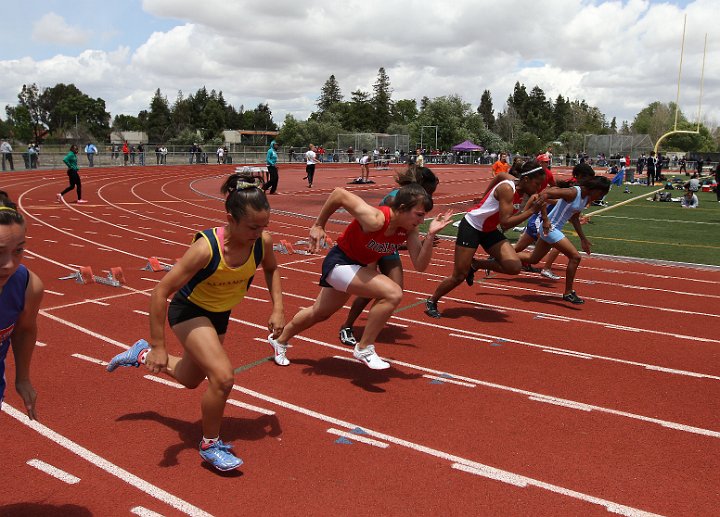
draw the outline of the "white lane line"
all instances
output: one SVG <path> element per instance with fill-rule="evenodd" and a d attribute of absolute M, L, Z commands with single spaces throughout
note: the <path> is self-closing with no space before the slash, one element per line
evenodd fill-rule
<path fill-rule="evenodd" d="M 145 277 L 141 277 L 141 279 L 147 281 L 157 283 L 158 283 L 161 281 L 158 279 L 149 278 Z"/>
<path fill-rule="evenodd" d="M 70 355 L 73 357 L 95 364 L 97 364 L 103 366 L 107 366 L 109 363 L 105 361 L 88 356 L 82 354 L 76 353 Z"/>
<path fill-rule="evenodd" d="M 138 506 L 131 509 L 130 512 L 141 517 L 164 517 L 164 515 L 150 510 L 141 506 Z"/>
<path fill-rule="evenodd" d="M 352 441 L 356 441 L 377 447 L 382 448 L 388 448 L 389 444 L 363 436 L 362 434 L 358 434 L 350 432 L 342 431 L 334 428 L 330 428 L 326 430 L 330 434 L 346 438 Z"/>
<path fill-rule="evenodd" d="M 50 290 L 46 289 L 45 288 L 44 293 L 53 295 L 58 296 L 62 296 L 66 295 L 63 293 L 57 292 Z"/>
<path fill-rule="evenodd" d="M 444 383 L 449 383 L 471 388 L 477 387 L 475 384 L 459 381 L 456 380 L 450 377 L 427 374 L 424 374 L 423 377 L 443 382 Z"/>
<path fill-rule="evenodd" d="M 604 324 L 605 328 L 611 329 L 628 331 L 637 333 L 642 332 L 642 330 L 637 328 L 625 326 L 624 325 L 608 324 Z"/>
<path fill-rule="evenodd" d="M 327 422 L 337 426 L 352 430 L 360 426 L 367 435 L 389 443 L 397 445 L 460 465 L 486 472 L 493 472 L 504 475 L 509 479 L 522 479 L 524 483 L 528 484 L 566 496 L 606 507 L 612 511 L 625 515 L 640 516 L 647 516 L 654 515 L 635 508 L 630 507 L 555 485 L 522 476 L 448 453 L 396 437 L 382 433 L 348 422 L 287 402 L 271 397 L 234 384 L 233 389 L 245 394 L 307 416 Z"/>
<path fill-rule="evenodd" d="M 227 403 L 235 406 L 241 408 L 251 411 L 270 416 L 277 414 L 274 411 L 252 405 L 229 398 L 227 399 Z"/>
<path fill-rule="evenodd" d="M 592 356 L 585 354 L 577 352 L 568 352 L 549 349 L 544 349 L 541 351 L 549 353 L 584 359 L 592 359 Z"/>
<path fill-rule="evenodd" d="M 40 347 L 46 347 L 47 345 L 46 343 L 38 341 L 36 341 L 35 346 Z"/>
<path fill-rule="evenodd" d="M 144 316 L 149 316 L 149 312 L 145 311 L 137 310 L 133 310 L 133 312 Z"/>
<path fill-rule="evenodd" d="M 573 409 L 581 410 L 588 412 L 592 411 L 593 407 L 582 403 L 573 402 L 566 400 L 553 397 L 543 396 L 530 396 L 529 399 L 534 401 L 552 404 Z"/>
<path fill-rule="evenodd" d="M 85 298 L 84 303 L 89 303 L 98 305 L 103 306 L 109 306 L 109 304 L 105 302 L 100 301 L 91 299 L 86 299 Z"/>
<path fill-rule="evenodd" d="M 257 302 L 265 303 L 269 303 L 269 300 L 256 298 L 255 297 L 245 296 L 244 299 Z"/>
<path fill-rule="evenodd" d="M 586 355 L 590 358 L 632 366 L 638 366 L 647 369 L 657 369 L 666 373 L 695 377 L 699 377 L 716 380 L 720 380 L 720 376 L 705 374 L 683 370 L 672 370 L 657 366 L 637 361 L 626 360 L 613 357 L 594 354 L 588 354 L 567 349 L 534 343 L 522 341 L 512 338 L 504 338 L 462 329 L 442 325 L 421 320 L 416 320 L 395 316 L 390 317 L 416 325 L 428 326 L 434 328 L 441 329 L 453 332 L 461 332 L 465 333 L 469 336 L 486 336 L 492 338 L 497 341 L 524 346 L 532 348 L 539 348 L 545 350 L 553 350 L 566 353 Z M 285 296 L 293 296 L 287 293 L 284 293 Z"/>
<path fill-rule="evenodd" d="M 478 341 L 484 342 L 491 343 L 494 341 L 492 340 L 470 335 L 462 334 L 450 333 L 449 336 L 451 337 L 455 337 L 464 339 L 468 339 Z"/>
<path fill-rule="evenodd" d="M 533 486 L 559 494 L 577 499 L 593 504 L 605 507 L 608 512 L 631 517 L 660 517 L 659 515 L 634 508 L 572 490 L 542 482 L 531 478 L 507 472 L 491 467 L 483 466 L 479 468 L 474 466 L 467 465 L 460 463 L 453 463 L 452 468 L 472 474 L 495 480 L 522 488 L 529 486 Z"/>
<path fill-rule="evenodd" d="M 154 485 L 114 464 L 35 420 L 31 420 L 23 413 L 6 403 L 3 403 L 1 410 L 13 418 L 72 453 L 94 465 L 111 475 L 116 477 L 154 498 L 191 517 L 213 517 L 209 513 Z"/>
<path fill-rule="evenodd" d="M 37 459 L 32 459 L 25 462 L 29 465 L 51 476 L 68 484 L 76 484 L 80 482 L 80 478 L 42 461 Z"/>
<path fill-rule="evenodd" d="M 146 379 L 168 386 L 178 389 L 184 389 L 184 386 L 178 383 L 163 378 L 148 374 L 143 376 Z"/>
<path fill-rule="evenodd" d="M 509 307 L 485 304 L 464 299 L 460 299 L 446 296 L 444 300 L 457 302 L 474 306 L 485 310 L 498 311 L 516 312 L 552 318 L 557 317 L 563 317 L 555 314 L 539 313 L 531 310 L 514 307 Z M 706 338 L 655 330 L 648 328 L 626 327 L 623 326 L 623 330 L 637 329 L 637 331 L 646 333 L 672 337 L 697 342 L 720 343 L 719 339 Z M 579 318 L 566 318 L 571 322 L 602 326 L 613 325 L 607 322 L 591 320 Z M 405 290 L 406 293 L 423 295 L 426 299 L 428 295 L 415 291 Z M 643 306 L 634 304 L 633 307 L 646 308 L 654 308 L 650 306 Z M 720 314 L 711 316 L 720 318 Z M 658 307 L 658 311 L 665 310 Z M 687 311 L 674 311 L 684 313 Z"/>

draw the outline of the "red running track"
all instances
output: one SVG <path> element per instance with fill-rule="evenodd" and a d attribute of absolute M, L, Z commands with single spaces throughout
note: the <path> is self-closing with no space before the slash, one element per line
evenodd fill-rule
<path fill-rule="evenodd" d="M 170 263 L 184 252 L 194 231 L 223 223 L 224 213 L 218 187 L 232 166 L 186 166 L 81 170 L 88 205 L 54 204 L 54 196 L 67 182 L 62 171 L 4 174 L 1 186 L 23 207 L 29 224 L 26 265 L 42 277 L 46 290 L 33 366 L 40 423 L 30 424 L 19 414 L 20 398 L 9 388 L 0 421 L 4 445 L 0 515 L 234 515 L 239 513 L 277 515 L 606 515 L 716 515 L 720 504 L 718 403 L 720 392 L 718 270 L 589 257 L 581 262 L 576 289 L 588 302 L 577 308 L 559 300 L 563 285 L 528 274 L 479 280 L 472 288 L 462 285 L 442 301 L 443 319 L 426 318 L 422 301 L 452 268 L 452 241 L 442 241 L 427 272 L 414 272 L 406 257 L 406 292 L 403 304 L 376 342 L 379 353 L 394 364 L 388 371 L 371 371 L 351 360 L 350 350 L 337 343 L 337 331 L 344 312 L 294 338 L 287 369 L 273 365 L 265 338 L 270 306 L 262 275 L 257 275 L 249 296 L 234 312 L 226 342 L 229 355 L 238 370 L 222 433 L 246 462 L 239 471 L 221 476 L 202 464 L 198 455 L 200 390 L 182 389 L 133 368 L 107 374 L 102 363 L 147 333 L 148 294 L 162 274 L 141 270 L 150 255 Z M 349 165 L 320 165 L 313 190 L 304 186 L 302 166 L 281 166 L 280 192 L 270 198 L 273 211 L 270 230 L 276 240 L 301 241 L 328 192 L 358 175 Z M 287 320 L 315 299 L 321 256 L 280 255 Z M 441 178 L 436 204 L 464 211 L 487 183 L 489 171 L 481 167 L 435 166 Z M 120 265 L 128 283 L 120 288 L 57 280 L 86 264 L 98 273 Z M 392 187 L 392 170 L 375 173 L 376 184 L 347 187 L 375 203 Z M 328 230 L 331 236 L 340 232 L 348 215 L 339 213 Z M 59 479 L 37 468 L 33 459 L 61 470 Z M 11 357 L 8 384 L 13 386 Z"/>

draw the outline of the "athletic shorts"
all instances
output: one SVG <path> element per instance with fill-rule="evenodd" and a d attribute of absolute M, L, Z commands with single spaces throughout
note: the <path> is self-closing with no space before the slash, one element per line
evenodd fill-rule
<path fill-rule="evenodd" d="M 462 247 L 476 249 L 481 245 L 486 252 L 496 244 L 507 239 L 503 233 L 497 229 L 489 232 L 483 232 L 476 229 L 464 218 L 460 222 L 456 240 L 456 245 Z"/>
<path fill-rule="evenodd" d="M 199 317 L 205 317 L 209 320 L 219 336 L 224 335 L 227 331 L 231 311 L 215 312 L 209 311 L 198 306 L 190 301 L 179 293 L 176 293 L 170 303 L 168 310 L 168 320 L 171 327 L 182 322 Z"/>
<path fill-rule="evenodd" d="M 306 167 L 306 173 L 311 174 L 309 173 L 314 173 L 315 169 L 315 165 L 314 163 L 312 164 L 307 164 Z"/>
<path fill-rule="evenodd" d="M 538 238 L 539 231 L 537 226 L 537 222 L 539 215 L 536 211 L 527 221 L 525 232 L 526 233 L 535 240 Z"/>
<path fill-rule="evenodd" d="M 322 272 L 319 285 L 323 287 L 330 287 L 342 292 L 346 292 L 347 287 L 356 274 L 359 269 L 366 266 L 366 264 L 362 264 L 350 258 L 341 250 L 339 246 L 335 245 L 328 253 L 322 264 Z"/>
<path fill-rule="evenodd" d="M 563 232 L 557 229 L 552 229 L 548 235 L 544 235 L 540 234 L 539 236 L 542 240 L 551 244 L 554 244 L 566 237 Z"/>
<path fill-rule="evenodd" d="M 384 262 L 401 261 L 401 258 L 398 251 L 396 251 L 390 255 L 386 255 L 380 258 L 378 262 Z"/>

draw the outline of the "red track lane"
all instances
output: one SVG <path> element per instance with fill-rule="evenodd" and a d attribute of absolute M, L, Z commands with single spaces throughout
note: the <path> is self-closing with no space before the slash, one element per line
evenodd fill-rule
<path fill-rule="evenodd" d="M 281 368 L 266 360 L 271 350 L 263 340 L 269 308 L 262 275 L 233 317 L 226 342 L 229 356 L 239 369 L 231 398 L 275 412 L 272 416 L 228 405 L 222 434 L 247 462 L 238 474 L 221 476 L 203 467 L 195 449 L 199 436 L 199 391 L 182 390 L 146 379 L 144 370 L 124 369 L 112 374 L 73 353 L 104 361 L 147 332 L 147 295 L 162 274 L 140 270 L 150 255 L 170 263 L 184 252 L 194 231 L 222 223 L 224 212 L 218 187 L 233 166 L 81 170 L 89 204 L 81 207 L 51 203 L 66 180 L 63 172 L 4 175 L 4 186 L 28 213 L 29 254 L 26 263 L 47 285 L 38 339 L 48 346 L 37 348 L 32 365 L 42 423 L 118 466 L 211 514 L 265 513 L 378 515 L 430 514 L 565 515 L 607 514 L 607 507 L 627 514 L 713 515 L 720 504 L 718 469 L 720 430 L 717 420 L 720 385 L 717 296 L 718 271 L 591 258 L 582 262 L 576 286 L 589 303 L 577 309 L 561 302 L 562 282 L 549 282 L 532 275 L 502 276 L 459 287 L 440 304 L 444 317 L 435 321 L 424 315 L 421 301 L 451 269 L 452 242 L 441 242 L 428 272 L 414 272 L 406 259 L 406 293 L 401 308 L 377 341 L 378 353 L 396 362 L 388 372 L 373 372 L 348 360 L 351 351 L 337 344 L 337 330 L 345 313 L 311 328 L 292 342 L 290 367 Z M 1 412 L 2 429 L 8 428 L 14 469 L 32 479 L 0 497 L 0 505 L 23 503 L 82 506 L 101 514 L 104 497 L 122 514 L 139 505 L 168 516 L 176 510 L 55 445 Z M 301 165 L 281 166 L 280 193 L 270 198 L 274 211 L 270 229 L 276 240 L 301 241 L 328 192 L 356 176 L 354 167 L 320 166 L 313 190 L 303 185 Z M 314 300 L 321 257 L 279 254 L 287 319 Z M 436 166 L 442 179 L 435 203 L 465 210 L 489 179 L 486 168 Z M 122 265 L 129 285 L 121 289 L 56 280 L 73 269 L 69 264 L 91 265 L 96 272 Z M 352 445 L 338 444 L 328 429 L 347 431 L 357 425 L 388 447 L 383 449 L 355 441 Z M 373 203 L 392 187 L 392 171 L 375 175 L 376 185 L 347 186 Z M 83 479 L 68 486 L 24 463 L 34 456 Z M 682 294 L 684 277 L 700 279 L 693 294 Z M 20 408 L 16 393 L 9 389 L 6 402 Z M 453 375 L 441 384 L 423 375 Z M 335 236 L 344 226 L 332 223 L 327 232 Z M 500 470 L 477 475 L 483 464 Z M 345 221 L 348 216 L 338 212 L 332 220 Z"/>

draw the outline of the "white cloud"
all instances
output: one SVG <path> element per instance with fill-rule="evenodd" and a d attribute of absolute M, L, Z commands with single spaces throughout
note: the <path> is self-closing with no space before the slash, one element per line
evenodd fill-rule
<path fill-rule="evenodd" d="M 370 91 L 379 67 L 385 67 L 393 86 L 393 99 L 431 97 L 456 93 L 475 106 L 485 88 L 491 91 L 496 111 L 501 111 L 517 80 L 531 88 L 538 84 L 553 101 L 559 94 L 597 106 L 610 119 L 631 120 L 638 111 L 653 101 L 675 101 L 683 10 L 669 3 L 652 3 L 646 0 L 612 1 L 548 0 L 542 3 L 523 1 L 457 0 L 451 4 L 422 0 L 410 4 L 372 0 L 333 2 L 277 0 L 273 2 L 204 0 L 200 10 L 194 0 L 143 0 L 144 13 L 125 13 L 129 16 L 155 16 L 179 21 L 173 29 L 152 34 L 136 49 L 121 47 L 113 52 L 87 50 L 76 56 L 57 56 L 37 62 L 31 59 L 0 61 L 0 103 L 13 103 L 22 84 L 33 81 L 43 86 L 73 82 L 86 94 L 105 99 L 110 112 L 135 114 L 148 107 L 154 91 L 159 87 L 172 104 L 179 89 L 188 95 L 202 86 L 222 91 L 228 102 L 248 108 L 268 101 L 278 124 L 288 112 L 302 119 L 312 111 L 322 85 L 334 73 L 346 98 L 357 88 Z M 697 0 L 687 5 L 688 31 L 685 46 L 681 107 L 692 120 L 697 111 L 704 33 L 709 32 L 710 43 L 720 40 L 714 20 L 720 6 L 719 0 Z M 708 48 L 703 112 L 716 124 L 720 119 L 720 48 L 716 43 Z M 67 24 L 49 19 L 55 30 Z"/>
<path fill-rule="evenodd" d="M 32 38 L 35 41 L 61 45 L 76 46 L 85 45 L 89 38 L 90 32 L 79 28 L 70 26 L 63 17 L 53 12 L 49 12 L 33 23 Z"/>

